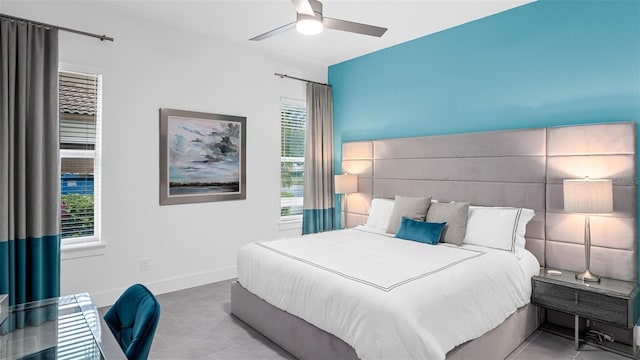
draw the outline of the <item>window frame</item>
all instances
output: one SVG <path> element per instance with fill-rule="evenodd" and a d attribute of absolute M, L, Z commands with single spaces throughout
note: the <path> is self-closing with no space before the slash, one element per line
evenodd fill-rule
<path fill-rule="evenodd" d="M 96 102 L 96 128 L 94 150 L 74 149 L 59 149 L 59 165 L 60 171 L 58 175 L 59 180 L 62 176 L 62 158 L 75 158 L 79 159 L 86 158 L 93 159 L 93 235 L 67 238 L 62 238 L 62 222 L 60 224 L 62 259 L 90 256 L 101 255 L 105 245 L 102 239 L 102 193 L 101 195 L 102 183 L 102 88 L 103 82 L 102 75 L 95 71 L 78 69 L 61 65 L 58 70 L 58 74 L 63 73 L 73 73 L 81 75 L 91 75 L 95 76 L 97 81 Z M 62 196 L 62 183 L 60 183 L 59 196 Z M 58 122 L 61 123 L 60 113 L 58 113 Z M 84 250 L 80 252 L 77 250 Z"/>
<path fill-rule="evenodd" d="M 305 157 L 288 157 L 282 156 L 282 113 L 283 105 L 287 104 L 289 105 L 301 107 L 305 109 L 305 144 L 302 146 L 306 147 L 306 101 L 298 99 L 285 97 L 280 97 L 280 119 L 279 123 L 280 127 L 280 168 L 282 169 L 282 166 L 283 159 L 288 159 L 296 162 L 300 162 L 304 163 Z M 285 224 L 298 223 L 302 221 L 302 213 L 299 214 L 289 215 L 280 215 L 280 223 Z M 283 199 L 290 199 L 280 196 L 280 213 L 282 214 L 283 204 Z M 279 191 L 282 192 L 282 180 L 279 180 Z M 302 207 L 302 198 L 299 199 L 300 205 Z M 280 174 L 282 179 L 282 171 L 281 169 Z M 303 192 L 304 190 L 304 184 L 303 186 Z M 297 202 L 299 200 L 293 200 Z"/>

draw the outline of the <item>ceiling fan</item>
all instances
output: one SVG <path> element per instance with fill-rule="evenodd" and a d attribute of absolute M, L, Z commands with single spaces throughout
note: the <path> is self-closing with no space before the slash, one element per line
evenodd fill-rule
<path fill-rule="evenodd" d="M 304 34 L 311 35 L 320 33 L 325 27 L 331 29 L 344 31 L 366 35 L 380 37 L 388 30 L 386 28 L 343 20 L 326 17 L 323 16 L 323 6 L 321 2 L 317 0 L 291 0 L 296 9 L 297 17 L 296 21 L 282 26 L 252 38 L 248 40 L 259 41 L 274 36 L 296 27 L 297 31 Z"/>

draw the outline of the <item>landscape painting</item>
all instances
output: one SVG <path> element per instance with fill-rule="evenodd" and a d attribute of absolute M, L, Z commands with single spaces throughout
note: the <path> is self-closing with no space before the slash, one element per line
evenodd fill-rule
<path fill-rule="evenodd" d="M 160 205 L 165 205 L 242 199 L 246 198 L 245 150 L 246 128 L 246 117 L 166 109 L 160 109 Z"/>

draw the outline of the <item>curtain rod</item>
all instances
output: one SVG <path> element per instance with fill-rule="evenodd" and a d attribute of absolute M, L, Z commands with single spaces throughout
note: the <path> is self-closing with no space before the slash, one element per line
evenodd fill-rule
<path fill-rule="evenodd" d="M 33 24 L 49 28 L 55 28 L 64 31 L 82 35 L 97 38 L 104 42 L 106 40 L 114 42 L 114 38 L 104 35 L 100 35 L 83 31 L 68 28 L 40 22 L 27 19 L 21 18 L 0 13 L 0 17 L 1 17 L 16 21 L 22 21 Z"/>
<path fill-rule="evenodd" d="M 285 78 L 292 79 L 305 82 L 321 85 L 331 87 L 331 85 L 314 81 L 296 77 L 287 75 L 288 74 L 274 73 L 275 76 L 279 76 L 281 78 Z"/>

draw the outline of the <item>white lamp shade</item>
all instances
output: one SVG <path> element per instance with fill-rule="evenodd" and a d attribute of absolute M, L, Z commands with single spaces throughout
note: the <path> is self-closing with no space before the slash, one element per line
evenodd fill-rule
<path fill-rule="evenodd" d="M 335 185 L 335 193 L 340 194 L 345 194 L 354 193 L 358 191 L 357 175 L 349 174 L 345 174 L 341 175 L 334 175 Z"/>
<path fill-rule="evenodd" d="M 583 213 L 608 213 L 613 211 L 612 181 L 609 179 L 568 179 L 563 181 L 564 203 L 564 207 L 565 211 Z"/>

